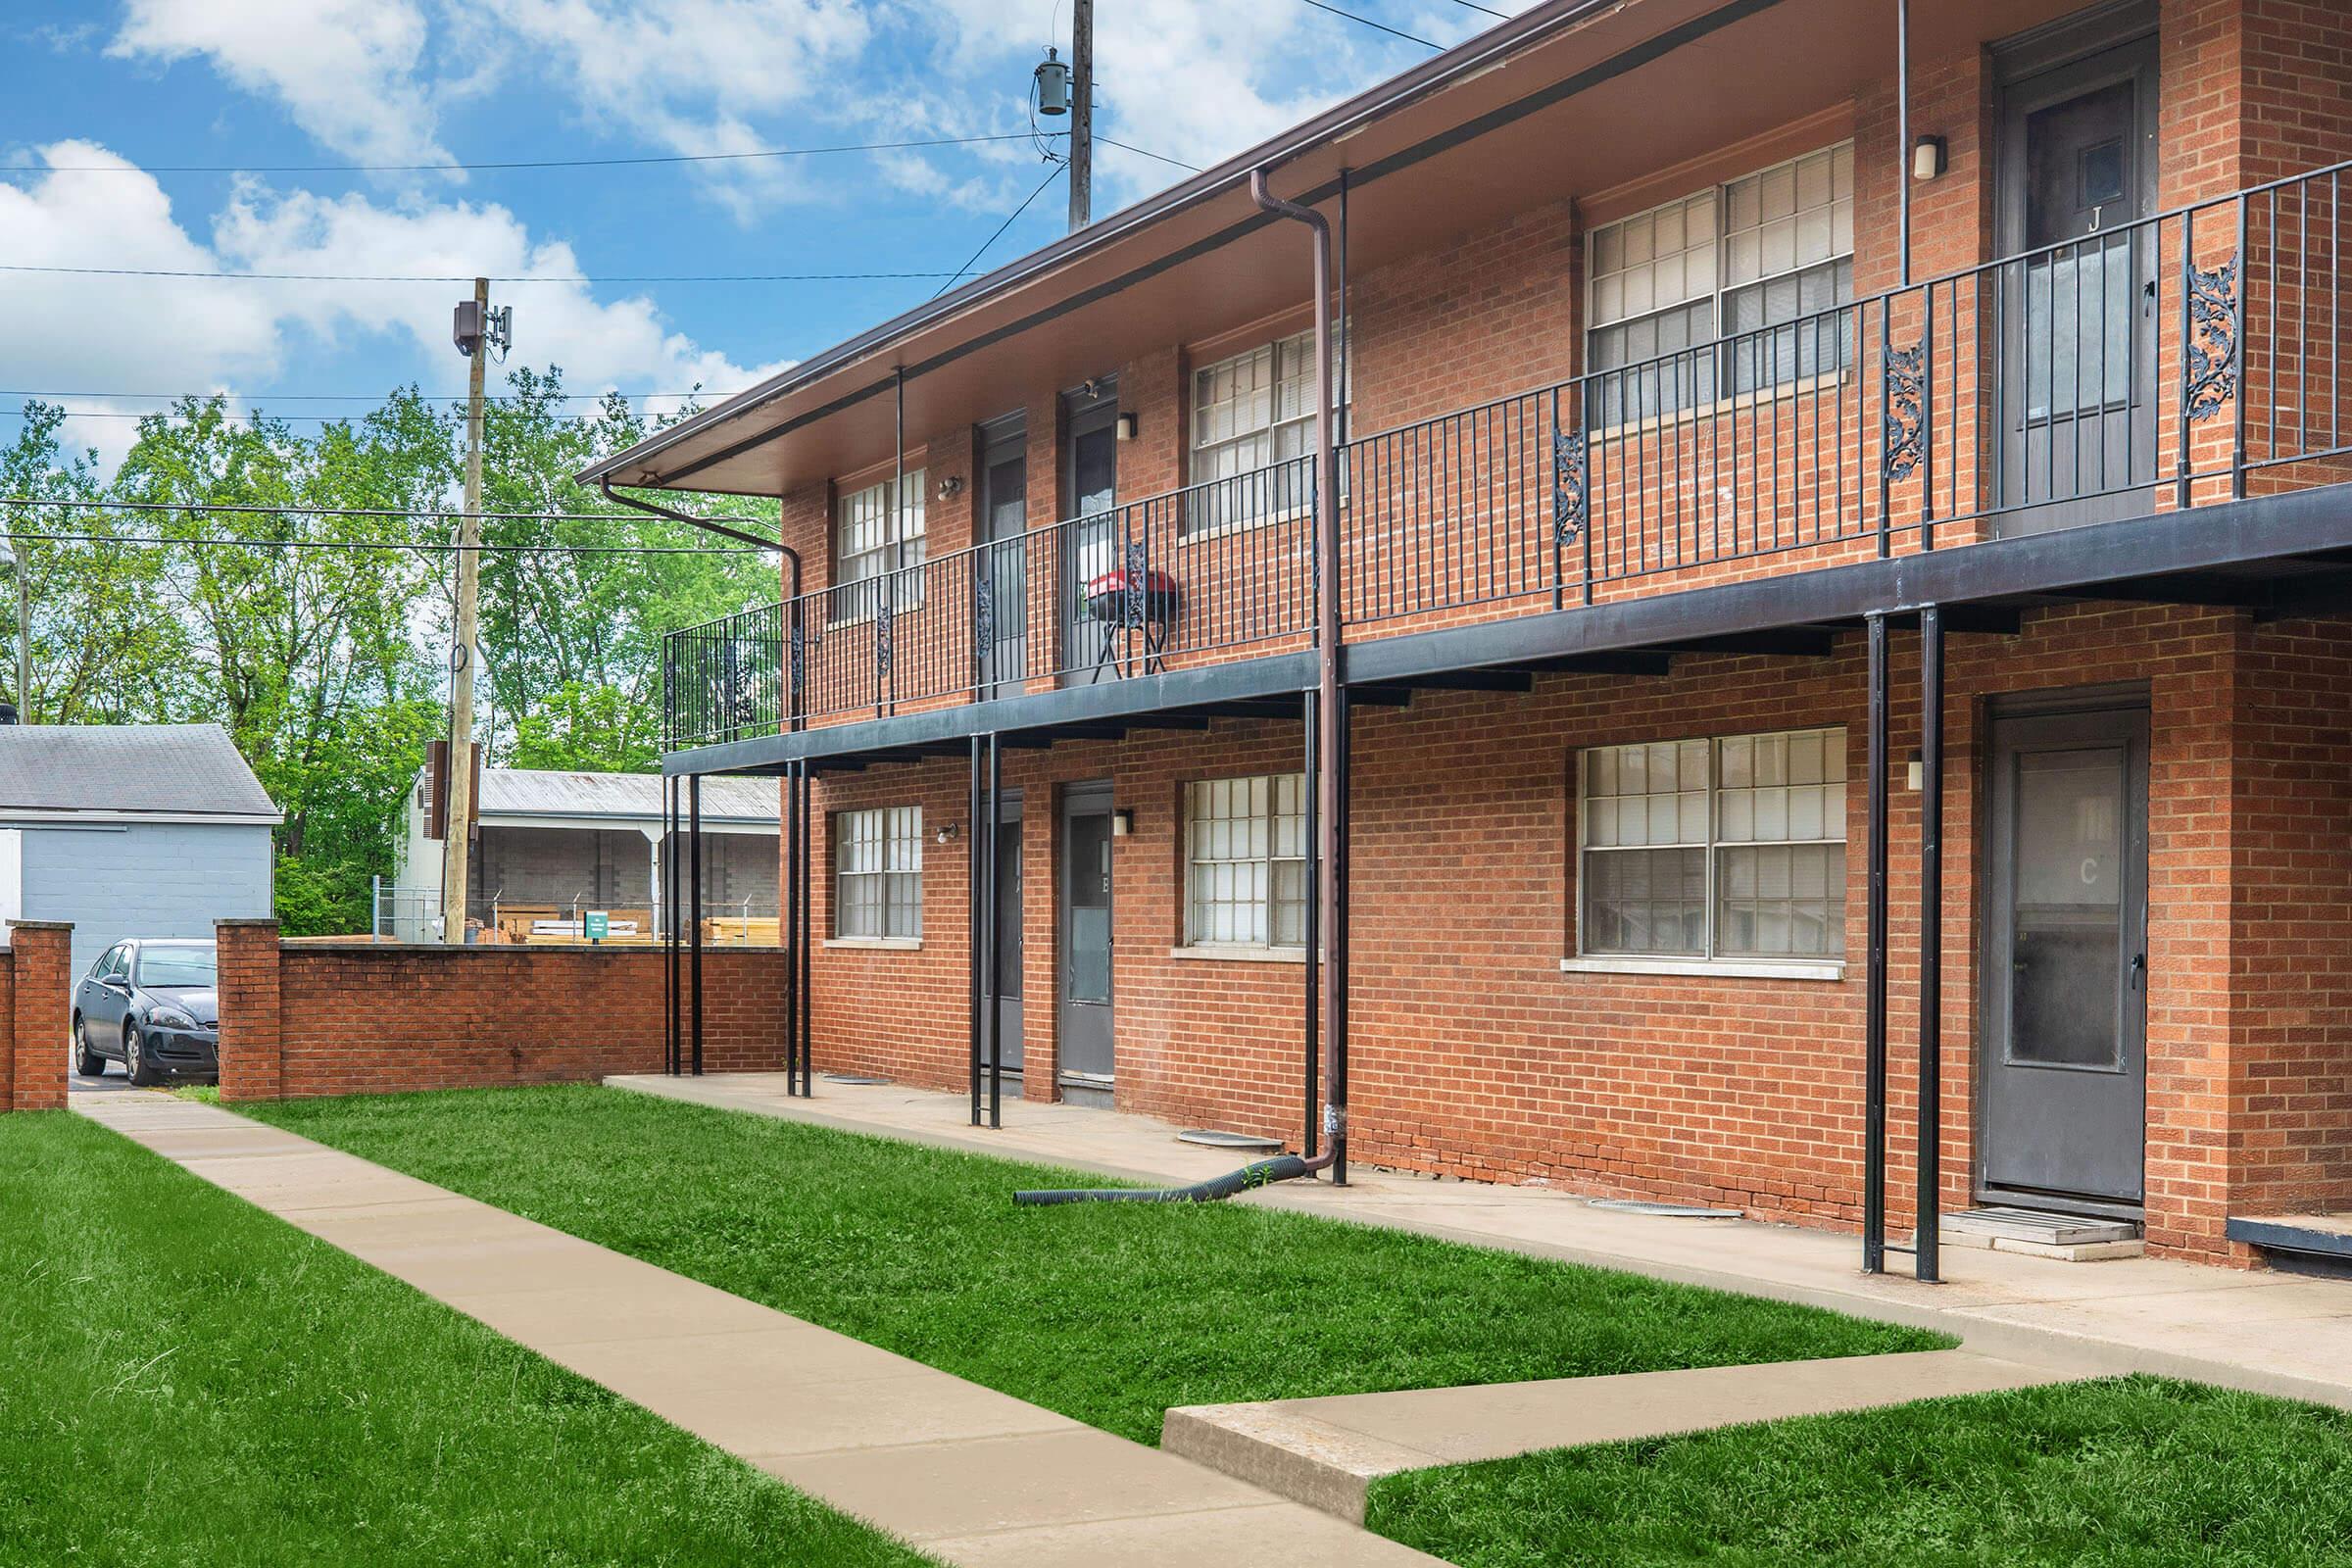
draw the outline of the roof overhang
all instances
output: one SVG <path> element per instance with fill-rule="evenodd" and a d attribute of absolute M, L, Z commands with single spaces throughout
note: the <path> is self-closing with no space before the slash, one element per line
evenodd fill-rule
<path fill-rule="evenodd" d="M 1297 308 L 1309 291 L 1304 243 L 1256 207 L 1248 190 L 1250 171 L 1268 167 L 1280 194 L 1323 206 L 1349 192 L 1349 272 L 1357 275 L 1567 195 L 1590 195 L 1709 156 L 1863 93 L 1893 73 L 1894 10 L 1883 0 L 1550 0 L 1236 157 L 809 359 L 583 471 L 584 482 L 774 496 L 868 465 L 892 451 L 896 388 L 914 438 L 1004 414 L 1007 388 L 1073 386 L 1170 344 L 1196 341 Z M 1921 59 L 2020 31 L 2076 8 L 2081 0 L 1981 0 L 1975 4 L 1914 7 L 1912 52 Z"/>
<path fill-rule="evenodd" d="M 272 827 L 283 824 L 282 812 L 256 813 L 109 810 L 56 808 L 0 808 L 0 830 L 29 826 L 226 825 Z"/>

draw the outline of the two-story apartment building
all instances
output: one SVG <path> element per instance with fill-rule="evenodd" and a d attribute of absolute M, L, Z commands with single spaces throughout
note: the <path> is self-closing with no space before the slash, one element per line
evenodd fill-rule
<path fill-rule="evenodd" d="M 669 774 L 783 777 L 787 926 L 804 934 L 793 1057 L 942 1088 L 976 1086 L 992 1058 L 1026 1097 L 1082 1099 L 1324 1147 L 1334 1127 L 1353 1160 L 1863 1228 L 1871 1265 L 1925 1213 L 1996 1205 L 2142 1224 L 2155 1250 L 2245 1262 L 2259 1223 L 2352 1206 L 2352 411 L 2342 200 L 2352 146 L 2352 25 L 2322 0 L 1552 0 L 1281 136 L 861 335 L 590 470 L 609 485 L 773 495 L 791 560 L 781 602 L 671 639 Z M 1285 201 L 1329 226 L 1330 288 L 1316 311 L 1313 231 Z"/>

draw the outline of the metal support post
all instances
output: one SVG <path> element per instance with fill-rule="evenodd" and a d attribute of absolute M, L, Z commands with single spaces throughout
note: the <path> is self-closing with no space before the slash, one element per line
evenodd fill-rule
<path fill-rule="evenodd" d="M 988 1118 L 991 1129 L 1001 1128 L 1002 1054 L 1002 1011 L 998 995 L 998 922 L 996 917 L 1001 876 L 1001 853 L 998 823 L 1002 808 L 1002 747 L 1000 735 L 992 732 L 987 739 L 987 820 L 984 896 L 984 972 L 987 1008 L 984 1020 L 988 1061 Z"/>
<path fill-rule="evenodd" d="M 982 1125 L 983 1014 L 984 995 L 982 941 L 982 852 L 981 841 L 983 760 L 983 739 L 977 732 L 969 740 L 968 818 L 970 835 L 967 845 L 967 941 L 969 1018 L 969 1120 L 972 1127 Z"/>
<path fill-rule="evenodd" d="M 1917 1280 L 1933 1283 L 1939 1281 L 1940 1070 L 1943 730 L 1943 631 L 1939 607 L 1928 605 L 1921 613 L 1921 889 L 1919 984 L 1918 1191 L 1914 1263 Z"/>
<path fill-rule="evenodd" d="M 1304 962 L 1303 1040 L 1303 1114 L 1302 1157 L 1312 1160 L 1318 1152 L 1321 1099 L 1319 1033 L 1320 900 L 1311 894 L 1319 884 L 1317 799 L 1319 788 L 1317 696 L 1311 690 L 1302 696 L 1304 875 L 1310 895 L 1305 901 L 1303 934 Z"/>
<path fill-rule="evenodd" d="M 664 1072 L 672 1077 L 678 1075 L 680 1054 L 679 1028 L 679 961 L 677 916 L 678 782 L 674 775 L 663 780 L 663 873 L 662 922 L 663 949 L 664 1000 Z"/>
<path fill-rule="evenodd" d="M 1865 1085 L 1863 1264 L 1865 1273 L 1884 1273 L 1886 1092 L 1887 766 L 1888 737 L 1887 625 L 1883 612 L 1868 615 L 1868 844 Z"/>
<path fill-rule="evenodd" d="M 703 848 L 701 822 L 701 774 L 690 775 L 687 782 L 690 853 L 690 974 L 691 1072 L 698 1077 L 704 1073 L 705 1001 L 703 962 Z"/>
<path fill-rule="evenodd" d="M 796 948 L 797 982 L 794 988 L 794 1001 L 800 1016 L 797 1028 L 800 1041 L 804 1097 L 813 1098 L 812 898 L 814 804 L 812 767 L 805 759 L 799 765 L 799 784 L 801 792 L 798 916 L 800 923 Z"/>
<path fill-rule="evenodd" d="M 1337 687 L 1336 744 L 1330 767 L 1331 791 L 1327 808 L 1336 818 L 1326 836 L 1326 848 L 1333 859 L 1328 874 L 1333 891 L 1326 939 L 1329 943 L 1328 975 L 1330 1018 L 1329 1129 L 1334 1186 L 1348 1186 L 1348 1026 L 1349 971 L 1350 781 L 1352 708 L 1348 687 Z"/>
<path fill-rule="evenodd" d="M 804 1094 L 799 1032 L 799 1011 L 794 968 L 798 940 L 797 901 L 798 887 L 796 858 L 799 852 L 799 797 L 796 762 L 789 763 L 780 785 L 784 817 L 780 884 L 779 946 L 785 957 L 785 1050 L 788 1097 Z"/>

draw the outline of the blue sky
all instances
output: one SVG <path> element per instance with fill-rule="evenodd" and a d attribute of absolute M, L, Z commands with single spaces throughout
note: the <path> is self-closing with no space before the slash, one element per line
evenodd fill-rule
<path fill-rule="evenodd" d="M 928 296 L 937 280 L 729 284 L 624 281 L 638 275 L 951 270 L 1051 172 L 1025 137 L 980 145 L 687 165 L 459 172 L 321 172 L 316 166 L 703 155 L 770 148 L 1026 132 L 1028 73 L 1049 40 L 1067 46 L 1067 0 L 12 0 L 0 22 L 0 265 L 173 269 L 200 272 L 518 273 L 587 278 L 497 287 L 515 313 L 516 363 L 563 365 L 572 391 L 729 392 Z M 456 283 L 330 283 L 103 277 L 0 270 L 0 392 L 72 394 L 74 443 L 119 454 L 131 421 L 94 416 L 156 407 L 144 394 L 220 391 L 279 416 L 366 407 L 297 401 L 297 394 L 380 394 L 410 380 L 438 395 L 463 392 L 464 366 L 446 339 Z M 1099 129 L 1104 136 L 1202 166 L 1422 58 L 1430 51 L 1293 0 L 1098 0 Z M 1448 44 L 1494 21 L 1463 0 L 1345 0 L 1348 9 Z M 1170 183 L 1181 172 L 1113 147 L 1098 156 L 1098 215 Z M 1057 182 L 988 252 L 990 266 L 1050 240 L 1064 227 L 1065 195 Z"/>

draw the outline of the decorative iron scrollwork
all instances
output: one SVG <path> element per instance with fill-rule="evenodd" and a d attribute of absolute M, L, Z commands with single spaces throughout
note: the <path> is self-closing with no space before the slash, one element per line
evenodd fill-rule
<path fill-rule="evenodd" d="M 891 672 L 895 652 L 895 583 L 885 581 L 879 598 L 874 620 L 875 628 L 874 652 L 877 674 L 886 679 Z"/>
<path fill-rule="evenodd" d="M 1907 349 L 1888 349 L 1886 355 L 1886 408 L 1883 460 L 1884 476 L 1889 484 L 1907 478 L 1921 464 L 1926 436 L 1923 412 L 1924 349 L 1919 344 Z"/>
<path fill-rule="evenodd" d="M 1554 440 L 1554 537 L 1562 544 L 1578 539 L 1587 524 L 1590 500 L 1587 434 L 1582 428 L 1556 430 Z"/>
<path fill-rule="evenodd" d="M 2183 349 L 2183 406 L 2190 420 L 2204 420 L 2216 415 L 2237 394 L 2236 287 L 2239 257 L 2234 254 L 2212 271 L 2189 267 L 2187 302 L 2191 333 Z"/>
<path fill-rule="evenodd" d="M 983 656 L 996 640 L 995 624 L 996 618 L 993 588 L 993 572 L 986 564 L 975 574 L 973 619 L 975 653 Z"/>
<path fill-rule="evenodd" d="M 1124 624 L 1130 627 L 1141 627 L 1146 624 L 1148 588 L 1147 575 L 1148 552 L 1144 541 L 1137 540 L 1128 542 L 1125 554 L 1125 590 Z"/>

